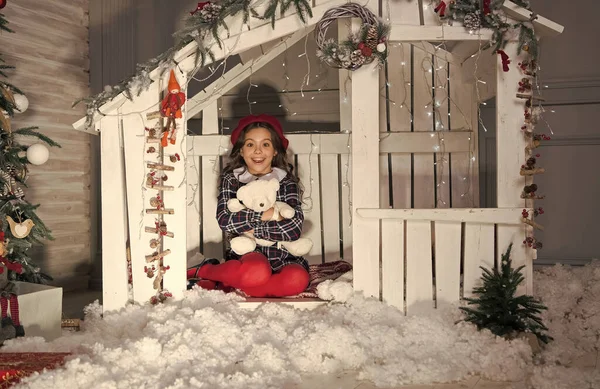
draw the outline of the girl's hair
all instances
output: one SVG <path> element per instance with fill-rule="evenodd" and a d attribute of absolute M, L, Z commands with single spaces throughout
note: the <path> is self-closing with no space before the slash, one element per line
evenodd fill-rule
<path fill-rule="evenodd" d="M 229 156 L 229 162 L 223 170 L 221 177 L 233 172 L 236 169 L 242 167 L 248 169 L 240 152 L 245 142 L 246 134 L 251 130 L 257 128 L 263 128 L 268 130 L 270 134 L 272 144 L 277 154 L 273 158 L 271 166 L 283 169 L 287 173 L 287 177 L 298 185 L 299 194 L 300 200 L 302 197 L 303 189 L 298 179 L 294 173 L 294 168 L 287 160 L 287 154 L 278 135 L 270 124 L 265 122 L 252 122 L 242 130 L 236 142 L 233 146 Z"/>

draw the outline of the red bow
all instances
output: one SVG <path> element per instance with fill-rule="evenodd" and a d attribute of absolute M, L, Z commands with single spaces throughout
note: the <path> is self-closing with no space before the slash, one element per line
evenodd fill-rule
<path fill-rule="evenodd" d="M 490 13 L 491 11 L 490 6 L 491 0 L 483 0 L 483 14 L 486 15 Z"/>
<path fill-rule="evenodd" d="M 199 11 L 200 11 L 207 5 L 211 3 L 209 2 L 199 2 L 197 6 L 197 9 L 189 13 L 192 15 L 193 15 Z"/>
<path fill-rule="evenodd" d="M 446 3 L 443 1 L 442 0 L 434 10 L 437 14 L 438 10 L 441 17 L 445 16 Z"/>
<path fill-rule="evenodd" d="M 508 72 L 509 71 L 509 67 L 508 66 L 510 63 L 511 62 L 507 54 L 502 50 L 497 50 L 497 53 L 500 54 L 502 60 L 503 70 L 504 72 Z"/>
<path fill-rule="evenodd" d="M 20 272 L 21 274 L 23 269 L 21 264 L 9 262 L 6 258 L 0 256 L 0 263 L 4 264 L 8 269 L 16 272 L 20 274 Z M 2 274 L 4 270 L 1 266 L 0 269 L 0 274 Z"/>

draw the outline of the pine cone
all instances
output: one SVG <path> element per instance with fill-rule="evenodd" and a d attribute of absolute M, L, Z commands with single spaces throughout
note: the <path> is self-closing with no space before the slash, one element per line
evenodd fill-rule
<path fill-rule="evenodd" d="M 4 197 L 8 196 L 11 192 L 11 180 L 14 181 L 14 180 L 8 173 L 4 171 L 0 171 L 0 176 L 1 178 L 4 182 L 4 184 L 0 190 L 0 197 Z"/>
<path fill-rule="evenodd" d="M 465 15 L 463 22 L 464 27 L 471 31 L 476 30 L 478 30 L 481 26 L 481 20 L 480 16 L 476 13 L 472 12 Z"/>
<path fill-rule="evenodd" d="M 200 12 L 202 18 L 206 23 L 210 23 L 218 18 L 222 9 L 222 6 L 216 4 L 210 3 L 206 5 L 205 5 Z"/>
<path fill-rule="evenodd" d="M 376 50 L 378 42 L 378 37 L 377 28 L 374 26 L 370 26 L 368 29 L 365 44 L 370 48 L 373 50 Z"/>
<path fill-rule="evenodd" d="M 4 186 L 0 190 L 0 197 L 4 197 L 12 195 L 20 199 L 24 197 L 24 193 L 21 187 L 18 186 L 14 178 L 8 173 L 4 171 L 0 171 L 0 176 L 4 182 Z"/>
<path fill-rule="evenodd" d="M 15 178 L 19 179 L 22 182 L 26 182 L 27 178 L 28 178 L 27 173 L 27 168 L 25 167 L 22 169 L 18 169 L 13 165 L 8 163 L 6 169 L 8 174 Z"/>
<path fill-rule="evenodd" d="M 353 68 L 357 68 L 365 63 L 366 58 L 362 54 L 361 50 L 354 50 L 350 56 L 350 60 Z"/>
<path fill-rule="evenodd" d="M 20 199 L 24 197 L 24 193 L 21 187 L 17 186 L 15 186 L 13 194 L 14 194 L 14 196 Z"/>

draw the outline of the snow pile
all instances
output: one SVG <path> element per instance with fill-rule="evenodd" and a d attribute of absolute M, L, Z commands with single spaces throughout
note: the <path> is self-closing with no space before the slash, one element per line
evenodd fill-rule
<path fill-rule="evenodd" d="M 544 324 L 549 328 L 548 332 L 554 339 L 544 349 L 540 357 L 541 365 L 534 368 L 531 378 L 531 386 L 537 389 L 586 388 L 600 388 L 600 370 L 569 367 L 580 358 L 590 353 L 596 353 L 600 348 L 600 261 L 596 260 L 585 266 L 575 267 L 559 265 L 544 268 L 534 273 L 534 294 L 549 308 L 541 314 Z"/>
<path fill-rule="evenodd" d="M 473 375 L 496 381 L 524 381 L 529 388 L 541 389 L 582 388 L 600 388 L 600 370 L 568 367 L 573 361 L 600 346 L 600 261 L 584 267 L 572 268 L 558 266 L 535 272 L 535 293 L 550 309 L 543 313 L 544 322 L 550 329 L 549 334 L 555 338 L 534 360 L 529 345 L 522 339 L 508 341 L 494 336 L 488 331 L 477 331 L 473 325 L 461 321 L 462 315 L 456 306 L 448 306 L 429 313 L 407 317 L 397 310 L 373 299 L 366 299 L 348 289 L 348 279 L 324 283 L 318 294 L 335 301 L 312 311 L 303 311 L 284 305 L 267 303 L 253 311 L 239 308 L 237 295 L 199 289 L 188 291 L 183 299 L 156 306 L 130 306 L 120 312 L 101 317 L 101 308 L 97 303 L 88 306 L 82 332 L 67 333 L 61 338 L 49 343 L 40 338 L 21 338 L 6 342 L 1 352 L 28 351 L 69 351 L 73 353 L 64 367 L 25 379 L 20 388 L 128 388 L 132 387 L 177 389 L 190 388 L 282 388 L 307 376 L 354 371 L 360 379 L 372 380 L 378 387 L 458 381 Z"/>
<path fill-rule="evenodd" d="M 76 388 L 100 388 L 135 387 L 176 389 L 194 387 L 227 388 L 281 388 L 286 384 L 298 382 L 301 375 L 355 371 L 360 379 L 368 379 L 381 386 L 454 381 L 476 374 L 493 379 L 515 380 L 522 379 L 531 366 L 530 347 L 520 340 L 509 342 L 493 336 L 488 332 L 478 332 L 472 325 L 462 322 L 454 324 L 461 315 L 456 307 L 427 316 L 406 317 L 397 310 L 377 301 L 353 294 L 345 304 L 333 304 L 310 311 L 303 311 L 279 304 L 264 304 L 253 311 L 238 307 L 234 294 L 196 289 L 186 293 L 185 298 L 154 307 L 131 306 L 116 314 L 108 314 L 101 320 L 99 304 L 89 305 L 83 331 L 69 334 L 48 344 L 39 338 L 23 338 L 7 342 L 1 351 L 70 351 L 74 353 L 64 367 L 25 379 L 22 387 L 33 388 L 61 387 Z"/>
<path fill-rule="evenodd" d="M 352 284 L 352 272 L 348 272 L 335 280 L 327 280 L 321 283 L 317 287 L 317 293 L 319 298 L 323 300 L 330 301 L 346 302 L 353 296 L 354 292 Z"/>

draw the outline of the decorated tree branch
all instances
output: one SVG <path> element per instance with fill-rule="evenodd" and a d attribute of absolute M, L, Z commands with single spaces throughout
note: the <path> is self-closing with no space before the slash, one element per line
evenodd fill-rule
<path fill-rule="evenodd" d="M 530 295 L 522 295 L 516 296 L 517 288 L 525 278 L 520 271 L 526 266 L 521 266 L 516 269 L 512 269 L 512 262 L 510 255 L 512 244 L 510 244 L 507 250 L 502 256 L 500 271 L 495 268 L 491 270 L 481 267 L 484 273 L 482 277 L 483 285 L 472 290 L 477 297 L 464 299 L 471 307 L 459 307 L 465 314 L 465 321 L 474 323 L 479 330 L 488 329 L 494 334 L 500 336 L 511 336 L 515 333 L 533 333 L 541 342 L 548 343 L 552 338 L 543 332 L 549 330 L 543 323 L 539 315 L 546 307 Z"/>
<path fill-rule="evenodd" d="M 25 191 L 29 174 L 28 164 L 40 165 L 46 162 L 49 156 L 49 151 L 45 145 L 60 147 L 57 143 L 38 131 L 37 127 L 13 128 L 12 123 L 13 116 L 26 111 L 29 103 L 22 91 L 12 84 L 6 81 L 9 71 L 14 67 L 4 63 L 0 54 L 0 111 L 0 222 L 1 228 L 0 233 L 4 236 L 3 243 L 6 252 L 4 256 L 8 263 L 18 264 L 22 271 L 16 272 L 9 267 L 9 278 L 31 282 L 40 283 L 51 278 L 42 272 L 30 257 L 29 250 L 33 245 L 42 245 L 44 240 L 52 240 L 51 232 L 36 213 L 39 204 L 35 205 L 27 201 Z M 20 139 L 28 137 L 36 139 L 41 142 L 29 146 L 19 143 Z M 0 14 L 0 30 L 11 33 L 4 15 Z"/>
<path fill-rule="evenodd" d="M 493 30 L 493 35 L 489 47 L 494 47 L 493 52 L 498 52 L 504 48 L 508 40 L 507 34 L 514 29 L 519 29 L 519 38 L 518 55 L 522 50 L 527 52 L 536 60 L 538 55 L 538 44 L 531 21 L 535 20 L 535 14 L 532 13 L 532 19 L 526 22 L 508 23 L 505 16 L 500 10 L 504 3 L 504 0 L 449 0 L 447 4 L 445 0 L 438 1 L 435 11 L 440 17 L 440 19 L 448 21 L 449 23 L 458 22 L 463 24 L 465 28 L 471 31 L 476 31 L 482 28 L 487 28 Z M 518 0 L 514 3 L 529 10 L 529 2 L 525 0 Z"/>
<path fill-rule="evenodd" d="M 229 32 L 229 27 L 226 21 L 227 18 L 241 14 L 243 18 L 243 23 L 247 23 L 251 17 L 259 19 L 271 20 L 271 25 L 275 25 L 277 15 L 282 14 L 293 6 L 302 22 L 306 22 L 306 16 L 312 17 L 312 11 L 309 0 L 268 0 L 268 6 L 261 16 L 251 4 L 255 0 L 222 0 L 217 2 L 200 2 L 197 6 L 184 21 L 184 26 L 173 34 L 176 41 L 174 46 L 159 55 L 138 66 L 137 73 L 113 86 L 94 96 L 82 98 L 74 102 L 73 107 L 82 102 L 86 104 L 86 127 L 90 126 L 95 113 L 100 111 L 101 107 L 123 92 L 130 101 L 134 96 L 139 96 L 153 82 L 149 74 L 156 69 L 169 70 L 177 65 L 174 58 L 178 51 L 193 42 L 197 43 L 195 50 L 195 66 L 204 66 L 209 58 L 214 63 L 215 58 L 212 48 L 215 44 L 222 49 L 222 41 L 220 34 L 222 30 Z M 214 38 L 214 44 L 210 45 L 209 37 Z"/>

